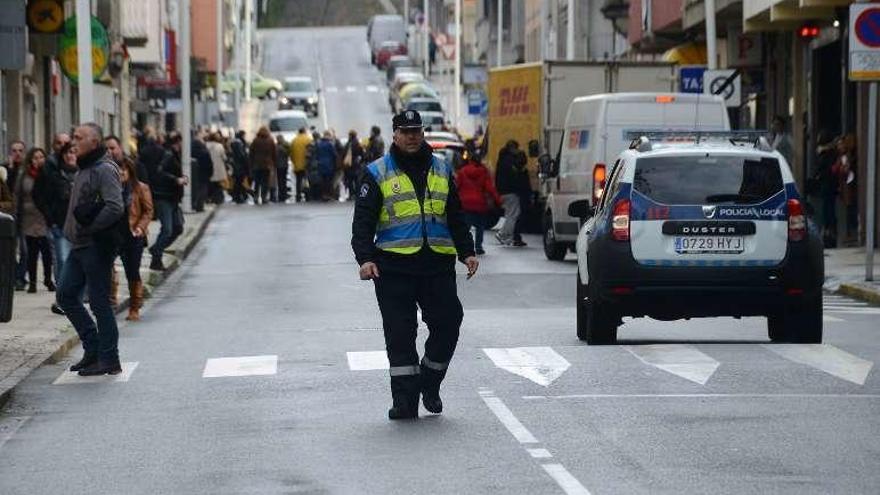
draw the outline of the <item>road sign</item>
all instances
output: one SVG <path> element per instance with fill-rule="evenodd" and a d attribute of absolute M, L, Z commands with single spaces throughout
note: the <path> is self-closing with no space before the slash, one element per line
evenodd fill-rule
<path fill-rule="evenodd" d="M 467 93 L 468 99 L 468 115 L 480 115 L 482 111 L 484 104 L 484 100 L 486 100 L 484 93 L 481 91 L 471 91 Z"/>
<path fill-rule="evenodd" d="M 703 93 L 703 76 L 706 70 L 706 66 L 682 66 L 680 70 L 680 92 L 685 93 Z"/>
<path fill-rule="evenodd" d="M 706 70 L 703 76 L 703 88 L 705 94 L 716 94 L 723 97 L 728 107 L 739 107 L 741 103 L 741 78 L 737 75 L 731 82 L 725 86 L 725 84 L 730 77 L 734 75 L 735 70 Z"/>
<path fill-rule="evenodd" d="M 79 77 L 76 26 L 76 16 L 71 16 L 64 23 L 63 34 L 58 38 L 59 52 L 59 60 L 62 71 L 72 82 L 76 83 Z M 91 16 L 92 63 L 92 80 L 98 80 L 107 68 L 110 54 L 110 46 L 109 37 L 106 29 L 97 17 Z"/>
<path fill-rule="evenodd" d="M 870 80 L 880 80 L 880 6 L 873 4 L 852 4 L 850 8 L 849 32 L 853 34 L 849 36 L 849 53 L 850 67 L 849 76 L 851 80 L 865 81 Z"/>

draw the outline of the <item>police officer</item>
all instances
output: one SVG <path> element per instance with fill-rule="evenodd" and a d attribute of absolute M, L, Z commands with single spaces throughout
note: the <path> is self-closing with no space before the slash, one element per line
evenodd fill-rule
<path fill-rule="evenodd" d="M 467 266 L 469 280 L 476 272 L 478 265 L 470 232 L 463 218 L 460 201 L 452 177 L 452 168 L 443 160 L 433 156 L 431 147 L 425 142 L 421 117 L 417 111 L 405 111 L 393 117 L 393 143 L 388 152 L 368 166 L 360 185 L 354 214 L 352 244 L 362 280 L 373 280 L 383 325 L 390 370 L 393 405 L 388 414 L 390 419 L 417 418 L 419 394 L 428 412 L 440 413 L 443 406 L 438 391 L 457 344 L 463 312 L 456 290 L 455 267 L 456 257 Z M 427 324 L 430 334 L 425 344 L 424 355 L 420 362 L 415 342 L 417 334 L 417 306 L 422 312 L 422 320 Z"/>

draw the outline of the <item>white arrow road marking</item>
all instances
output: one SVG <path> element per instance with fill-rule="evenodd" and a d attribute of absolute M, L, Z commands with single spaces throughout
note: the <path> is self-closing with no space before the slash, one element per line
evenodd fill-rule
<path fill-rule="evenodd" d="M 371 370 L 385 370 L 389 369 L 389 363 L 386 351 L 366 351 L 362 352 L 347 352 L 347 359 L 350 370 L 356 371 Z"/>
<path fill-rule="evenodd" d="M 83 377 L 78 375 L 77 372 L 73 372 L 66 370 L 52 383 L 55 385 L 62 385 L 92 383 L 113 383 L 128 382 L 133 372 L 139 363 L 137 362 L 121 362 L 122 372 L 116 375 L 111 375 L 89 376 Z"/>
<path fill-rule="evenodd" d="M 561 376 L 570 366 L 569 362 L 550 347 L 522 347 L 518 348 L 484 348 L 483 350 L 496 366 L 509 372 L 528 379 L 538 384 L 546 387 Z"/>
<path fill-rule="evenodd" d="M 277 355 L 264 355 L 262 356 L 252 356 L 238 357 L 218 358 L 208 359 L 203 372 L 203 378 L 209 378 L 239 376 L 274 375 L 277 373 Z"/>
<path fill-rule="evenodd" d="M 680 344 L 656 344 L 654 345 L 624 346 L 624 348 L 644 363 L 658 368 L 704 386 L 718 367 L 719 362 L 690 345 Z"/>
<path fill-rule="evenodd" d="M 828 344 L 765 344 L 763 347 L 790 361 L 809 366 L 824 372 L 859 385 L 864 385 L 868 375 L 872 368 L 873 363 Z"/>
<path fill-rule="evenodd" d="M 365 87 L 367 92 L 372 92 L 374 93 L 379 91 L 379 90 L 378 86 L 373 85 L 369 85 Z"/>

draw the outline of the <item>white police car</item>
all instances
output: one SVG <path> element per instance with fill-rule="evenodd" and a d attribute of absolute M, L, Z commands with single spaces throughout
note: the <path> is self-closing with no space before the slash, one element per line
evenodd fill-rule
<path fill-rule="evenodd" d="M 616 159 L 598 205 L 593 211 L 586 200 L 571 203 L 568 214 L 585 220 L 577 240 L 578 269 L 577 284 L 577 336 L 591 344 L 615 343 L 622 316 L 649 317 L 662 320 L 724 316 L 767 316 L 770 340 L 819 344 L 822 339 L 822 286 L 824 275 L 823 249 L 819 232 L 808 217 L 786 160 L 753 133 L 709 132 L 635 133 L 640 137 Z M 751 140 L 746 146 L 738 142 L 745 139 Z"/>

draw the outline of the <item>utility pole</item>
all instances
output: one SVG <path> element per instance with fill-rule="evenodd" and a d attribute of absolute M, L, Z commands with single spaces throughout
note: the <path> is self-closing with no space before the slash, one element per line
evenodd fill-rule
<path fill-rule="evenodd" d="M 95 107 L 93 74 L 92 67 L 91 12 L 90 0 L 76 0 L 77 49 L 78 63 L 78 86 L 79 108 L 79 123 L 81 124 L 94 121 L 95 117 L 94 111 Z"/>
<path fill-rule="evenodd" d="M 575 60 L 575 23 L 576 19 L 575 12 L 575 0 L 568 0 L 567 5 L 567 15 L 566 60 Z"/>
<path fill-rule="evenodd" d="M 245 98 L 246 102 L 251 100 L 251 82 L 252 78 L 251 74 L 252 56 L 253 51 L 252 48 L 252 4 L 253 0 L 245 0 L 245 6 L 245 79 L 244 84 Z"/>
<path fill-rule="evenodd" d="M 191 69 L 190 65 L 191 51 L 190 0 L 180 0 L 179 9 L 179 48 L 182 106 L 181 133 L 182 139 L 181 164 L 184 176 L 192 177 L 191 166 L 192 112 L 191 89 Z M 184 205 L 190 205 L 189 197 L 191 197 L 193 184 L 191 180 L 189 187 L 185 189 Z"/>
<path fill-rule="evenodd" d="M 497 43 L 496 66 L 501 67 L 503 64 L 503 0 L 497 0 Z"/>
<path fill-rule="evenodd" d="M 716 23 L 716 0 L 705 0 L 705 23 L 706 27 L 707 65 L 709 70 L 713 70 L 717 69 L 717 46 Z"/>
<path fill-rule="evenodd" d="M 866 270 L 865 281 L 874 281 L 873 267 L 874 263 L 874 242 L 876 219 L 875 210 L 876 190 L 877 146 L 877 107 L 878 101 L 877 97 L 878 85 L 876 81 L 869 82 L 868 110 L 867 169 L 866 210 Z"/>
<path fill-rule="evenodd" d="M 223 35 L 223 12 L 224 0 L 216 0 L 217 15 L 216 16 L 216 44 L 216 52 L 215 97 L 217 103 L 218 115 L 222 117 L 221 104 L 221 99 L 222 93 L 221 86 L 221 82 L 223 71 L 224 54 Z"/>
<path fill-rule="evenodd" d="M 462 27 L 461 18 L 461 4 L 462 0 L 455 0 L 455 8 L 454 12 L 456 29 L 455 38 L 455 44 L 454 91 L 454 99 L 456 129 L 460 128 L 461 122 L 461 100 L 462 96 L 461 79 L 461 66 L 462 62 L 461 49 Z"/>
<path fill-rule="evenodd" d="M 423 57 L 424 70 L 425 78 L 428 79 L 430 75 L 429 45 L 430 30 L 429 23 L 429 0 L 423 0 L 423 8 L 424 12 L 423 17 L 424 42 Z"/>
<path fill-rule="evenodd" d="M 541 48 L 540 53 L 542 61 L 549 59 L 549 49 L 550 37 L 548 17 L 549 12 L 547 0 L 540 2 L 541 30 L 540 35 L 541 39 L 539 40 Z"/>

